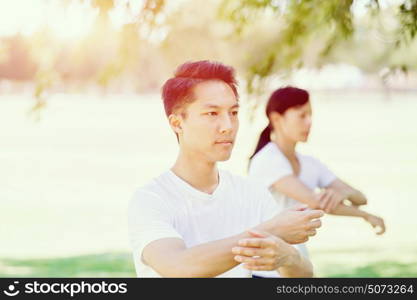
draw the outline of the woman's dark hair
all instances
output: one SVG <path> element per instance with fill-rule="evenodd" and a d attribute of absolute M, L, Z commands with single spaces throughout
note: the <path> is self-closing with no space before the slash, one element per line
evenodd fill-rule
<path fill-rule="evenodd" d="M 309 93 L 305 90 L 289 86 L 282 88 L 278 89 L 272 93 L 268 101 L 266 108 L 266 115 L 269 119 L 270 112 L 276 112 L 282 115 L 290 108 L 299 106 L 303 105 L 309 101 Z M 269 122 L 265 129 L 261 133 L 257 145 L 254 152 L 249 160 L 250 160 L 267 144 L 271 141 L 270 137 L 272 129 L 271 123 Z"/>

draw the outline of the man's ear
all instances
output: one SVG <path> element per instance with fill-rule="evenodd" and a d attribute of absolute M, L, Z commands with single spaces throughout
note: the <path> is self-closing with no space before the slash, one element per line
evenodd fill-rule
<path fill-rule="evenodd" d="M 181 132 L 182 134 L 182 129 L 181 125 L 182 123 L 182 119 L 180 115 L 178 114 L 172 114 L 168 116 L 169 123 L 174 132 L 179 135 Z"/>

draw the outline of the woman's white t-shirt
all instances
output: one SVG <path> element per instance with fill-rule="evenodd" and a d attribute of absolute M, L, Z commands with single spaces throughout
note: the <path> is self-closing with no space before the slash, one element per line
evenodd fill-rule
<path fill-rule="evenodd" d="M 282 210 L 301 203 L 271 188 L 274 183 L 284 177 L 294 174 L 292 167 L 289 161 L 276 144 L 272 142 L 268 142 L 252 159 L 249 168 L 249 178 L 269 189 L 281 210 Z M 317 159 L 313 157 L 296 153 L 300 166 L 300 171 L 298 177 L 300 181 L 312 190 L 326 187 L 334 181 L 336 177 L 326 166 Z M 266 277 L 277 277 L 277 273 L 261 271 L 262 272 L 254 272 L 254 275 Z M 301 244 L 297 247 L 305 257 L 309 256 L 305 244 Z"/>
<path fill-rule="evenodd" d="M 143 262 L 141 258 L 143 249 L 151 242 L 159 239 L 172 237 L 183 239 L 187 247 L 190 247 L 239 234 L 271 218 L 278 213 L 278 206 L 267 189 L 245 178 L 233 175 L 226 171 L 219 170 L 219 183 L 215 191 L 210 195 L 194 188 L 171 171 L 166 172 L 154 179 L 150 183 L 136 191 L 129 204 L 128 213 L 128 219 L 129 237 L 132 249 L 136 272 L 138 277 L 161 277 L 157 272 Z M 251 277 L 251 272 L 239 265 L 234 268 L 217 277 Z"/>
<path fill-rule="evenodd" d="M 275 182 L 286 176 L 291 175 L 294 173 L 290 163 L 286 157 L 275 143 L 269 142 L 252 158 L 249 169 L 249 177 L 269 189 L 273 195 L 279 206 L 283 209 L 301 203 L 277 191 L 270 189 Z M 322 163 L 317 159 L 313 157 L 301 154 L 296 151 L 296 155 L 299 161 L 300 167 L 300 171 L 298 177 L 302 183 L 312 190 L 326 187 L 332 183 L 337 177 Z"/>

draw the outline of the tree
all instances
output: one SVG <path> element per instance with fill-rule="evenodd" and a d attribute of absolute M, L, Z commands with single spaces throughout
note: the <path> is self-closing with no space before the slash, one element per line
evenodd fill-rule
<path fill-rule="evenodd" d="M 274 21 L 269 29 L 274 37 L 258 47 L 256 52 L 257 56 L 251 57 L 247 64 L 247 88 L 249 92 L 254 92 L 259 88 L 259 84 L 262 80 L 275 73 L 284 74 L 308 64 L 320 67 L 326 59 L 332 55 L 338 46 L 355 37 L 358 20 L 355 15 L 355 8 L 361 8 L 372 21 L 376 22 L 381 34 L 389 36 L 383 44 L 385 58 L 400 49 L 404 51 L 415 39 L 417 30 L 417 0 L 403 0 L 396 6 L 382 7 L 381 1 L 375 0 L 362 1 L 344 0 L 289 0 L 285 1 L 273 0 L 223 0 L 220 10 L 220 16 L 235 24 L 235 32 L 243 38 L 252 25 L 262 18 L 268 18 Z M 396 20 L 386 33 L 383 22 L 388 18 L 381 18 L 389 9 Z M 389 65 L 389 60 L 385 60 L 385 66 L 393 70 L 399 69 L 406 70 L 410 67 L 407 63 L 400 65 Z M 314 55 L 310 55 L 313 48 Z"/>

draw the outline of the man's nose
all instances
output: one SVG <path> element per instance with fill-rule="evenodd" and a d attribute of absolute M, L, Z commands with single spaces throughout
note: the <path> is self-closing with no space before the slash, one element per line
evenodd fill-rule
<path fill-rule="evenodd" d="M 232 130 L 233 128 L 233 123 L 230 116 L 228 115 L 224 115 L 220 120 L 219 128 L 221 133 L 224 133 Z"/>

